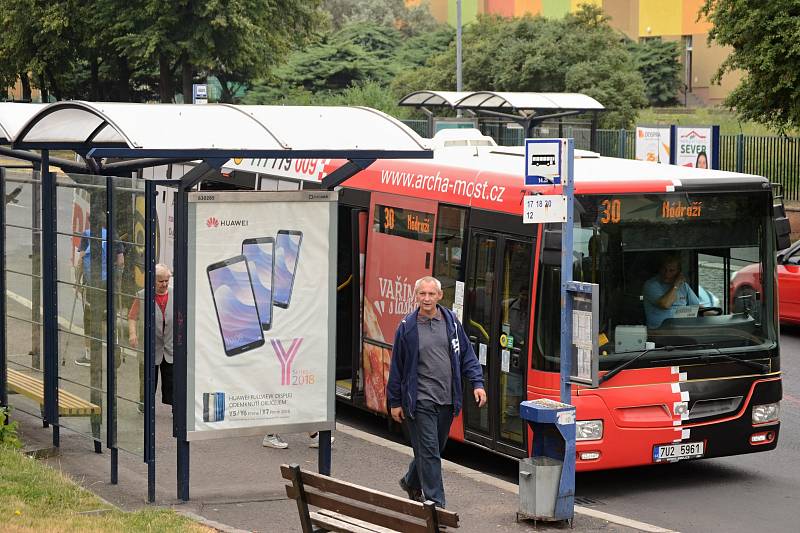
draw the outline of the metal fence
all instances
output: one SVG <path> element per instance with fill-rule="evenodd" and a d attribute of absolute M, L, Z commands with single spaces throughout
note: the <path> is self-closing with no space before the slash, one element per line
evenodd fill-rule
<path fill-rule="evenodd" d="M 736 135 L 721 135 L 720 144 L 720 169 L 763 176 L 783 186 L 784 200 L 800 201 L 800 137 L 774 136 L 754 136 L 738 134 Z M 597 129 L 595 150 L 604 156 L 635 159 L 635 130 L 625 130 Z M 538 137 L 571 137 L 575 139 L 575 147 L 579 149 L 591 149 L 589 125 L 561 123 L 559 132 L 559 124 L 542 124 L 535 128 L 533 133 Z M 488 121 L 479 123 L 481 132 L 494 138 L 499 145 L 508 146 L 518 146 L 524 144 L 524 134 L 522 129 L 515 124 Z M 404 122 L 422 136 L 428 137 L 428 122 L 424 120 L 407 120 Z"/>

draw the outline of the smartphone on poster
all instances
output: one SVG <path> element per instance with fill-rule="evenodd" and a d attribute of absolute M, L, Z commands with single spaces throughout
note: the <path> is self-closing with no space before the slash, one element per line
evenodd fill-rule
<path fill-rule="evenodd" d="M 275 242 L 274 267 L 274 293 L 273 302 L 277 307 L 287 308 L 290 304 L 303 235 L 302 231 L 292 230 L 279 230 Z"/>
<path fill-rule="evenodd" d="M 274 246 L 274 239 L 269 237 L 246 239 L 242 241 L 242 254 L 246 257 L 250 271 L 255 298 L 261 323 L 262 330 L 266 331 L 270 329 L 272 322 L 273 288 Z"/>
<path fill-rule="evenodd" d="M 231 356 L 262 346 L 265 342 L 257 307 L 247 260 L 244 255 L 239 255 L 207 266 L 207 272 L 221 335 L 226 355 Z"/>

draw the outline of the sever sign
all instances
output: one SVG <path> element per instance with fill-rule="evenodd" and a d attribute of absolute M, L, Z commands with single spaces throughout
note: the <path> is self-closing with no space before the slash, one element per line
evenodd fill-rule
<path fill-rule="evenodd" d="M 525 144 L 526 171 L 525 176 L 525 185 L 538 185 L 547 184 L 556 185 L 561 183 L 561 166 L 562 162 L 561 153 L 561 139 L 526 139 Z"/>

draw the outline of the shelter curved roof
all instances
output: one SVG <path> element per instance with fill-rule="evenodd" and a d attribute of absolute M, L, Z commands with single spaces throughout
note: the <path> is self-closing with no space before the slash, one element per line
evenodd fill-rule
<path fill-rule="evenodd" d="M 113 103 L 67 101 L 50 104 L 29 118 L 13 140 L 17 148 L 90 147 L 121 147 L 136 150 L 295 150 L 428 150 L 424 140 L 400 121 L 373 109 L 361 107 L 289 106 L 252 106 L 221 104 L 196 105 Z"/>
<path fill-rule="evenodd" d="M 522 111 L 540 110 L 574 110 L 589 111 L 605 109 L 603 105 L 593 98 L 587 95 L 579 93 L 549 93 L 527 92 L 507 92 L 477 91 L 467 95 L 456 103 L 456 108 L 469 109 L 510 109 Z"/>
<path fill-rule="evenodd" d="M 459 100 L 474 93 L 469 92 L 420 90 L 413 92 L 400 99 L 397 105 L 404 106 L 449 107 L 454 107 Z"/>
<path fill-rule="evenodd" d="M 0 103 L 0 144 L 10 144 L 15 139 L 17 134 L 25 123 L 38 112 L 46 106 L 46 104 L 20 103 Z"/>

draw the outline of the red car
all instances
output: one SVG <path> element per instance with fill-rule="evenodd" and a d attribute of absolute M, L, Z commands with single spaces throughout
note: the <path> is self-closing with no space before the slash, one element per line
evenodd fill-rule
<path fill-rule="evenodd" d="M 800 241 L 796 241 L 792 246 L 778 252 L 777 257 L 778 292 L 779 300 L 779 316 L 781 324 L 795 324 L 800 325 Z M 748 303 L 747 297 L 761 292 L 761 278 L 758 264 L 753 264 L 740 269 L 731 280 L 731 293 L 734 311 L 739 312 L 743 311 Z M 756 305 L 754 297 L 752 301 L 752 306 Z"/>

